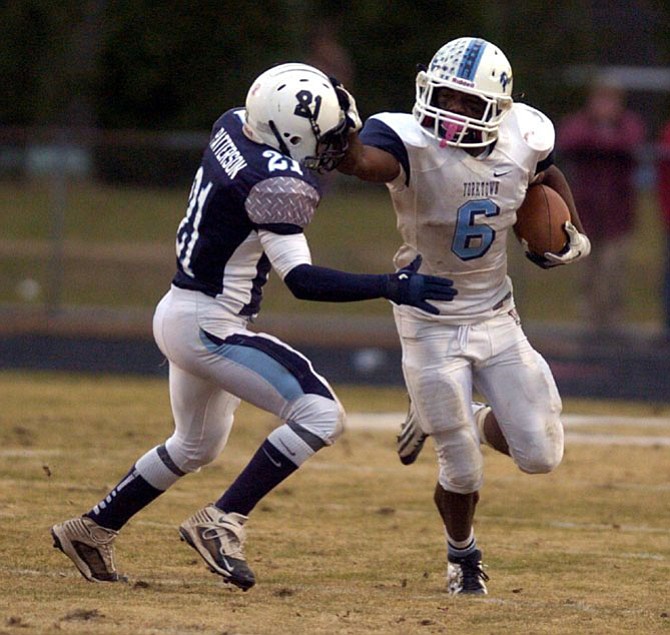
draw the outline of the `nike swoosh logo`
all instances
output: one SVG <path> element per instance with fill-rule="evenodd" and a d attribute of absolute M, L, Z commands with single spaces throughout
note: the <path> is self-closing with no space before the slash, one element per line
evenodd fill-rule
<path fill-rule="evenodd" d="M 493 176 L 497 178 L 498 177 L 503 176 L 511 172 L 512 170 L 510 169 L 506 169 L 508 170 L 501 170 L 497 171 L 495 170 L 494 169 Z"/>
<path fill-rule="evenodd" d="M 233 567 L 229 564 L 227 559 L 224 555 L 220 555 L 220 562 L 223 566 L 228 572 L 233 573 Z"/>
<path fill-rule="evenodd" d="M 265 449 L 264 447 L 263 449 L 262 447 L 263 451 L 271 462 L 271 463 L 277 467 L 282 467 L 282 463 L 274 459 Z"/>
<path fill-rule="evenodd" d="M 296 452 L 292 451 L 280 438 L 280 442 L 281 444 L 291 456 L 296 456 Z"/>

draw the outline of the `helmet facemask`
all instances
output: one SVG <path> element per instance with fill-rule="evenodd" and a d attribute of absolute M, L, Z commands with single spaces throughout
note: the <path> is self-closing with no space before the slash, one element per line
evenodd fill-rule
<path fill-rule="evenodd" d="M 348 148 L 348 124 L 345 116 L 342 121 L 334 128 L 322 134 L 318 124 L 312 117 L 310 120 L 312 131 L 316 140 L 315 155 L 306 156 L 303 161 L 304 165 L 309 169 L 322 173 L 334 170 L 344 157 Z"/>
<path fill-rule="evenodd" d="M 348 147 L 347 138 L 348 127 L 346 116 L 339 103 L 337 94 L 329 78 L 319 70 L 304 64 L 282 64 L 263 73 L 251 87 L 247 97 L 247 117 L 245 129 L 252 140 L 269 145 L 289 157 L 301 162 L 309 169 L 321 172 L 333 170 L 343 158 Z"/>
<path fill-rule="evenodd" d="M 474 38 L 461 38 L 444 46 L 436 53 L 428 69 L 419 71 L 416 80 L 416 101 L 412 112 L 425 133 L 439 141 L 442 147 L 447 145 L 465 148 L 487 147 L 497 139 L 499 126 L 512 105 L 512 78 L 511 67 L 500 50 L 490 43 Z M 463 114 L 440 108 L 437 95 L 440 89 L 447 89 L 475 96 L 482 101 L 482 109 L 480 113 Z"/>

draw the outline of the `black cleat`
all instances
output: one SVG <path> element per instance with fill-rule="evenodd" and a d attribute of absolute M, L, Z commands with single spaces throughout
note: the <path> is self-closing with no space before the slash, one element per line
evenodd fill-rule
<path fill-rule="evenodd" d="M 489 580 L 489 577 L 484 570 L 481 559 L 482 555 L 481 551 L 476 550 L 471 554 L 462 558 L 450 558 L 448 563 L 447 586 L 450 594 L 487 595 L 487 588 L 485 582 Z"/>

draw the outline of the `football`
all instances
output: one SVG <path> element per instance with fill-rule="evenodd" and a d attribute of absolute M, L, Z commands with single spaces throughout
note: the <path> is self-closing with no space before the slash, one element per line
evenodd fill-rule
<path fill-rule="evenodd" d="M 567 205 L 563 198 L 554 189 L 542 184 L 529 186 L 525 199 L 517 212 L 517 219 L 514 227 L 514 231 L 518 239 L 527 241 L 529 252 L 542 256 L 545 252 L 559 253 L 564 247 L 569 238 L 563 227 L 564 223 L 570 219 L 570 213 Z"/>

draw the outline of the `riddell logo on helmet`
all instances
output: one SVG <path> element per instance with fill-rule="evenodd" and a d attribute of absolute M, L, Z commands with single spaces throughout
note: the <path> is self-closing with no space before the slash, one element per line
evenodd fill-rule
<path fill-rule="evenodd" d="M 471 88 L 475 86 L 475 83 L 472 81 L 466 80 L 458 77 L 454 77 L 450 80 L 454 83 L 466 86 Z"/>

